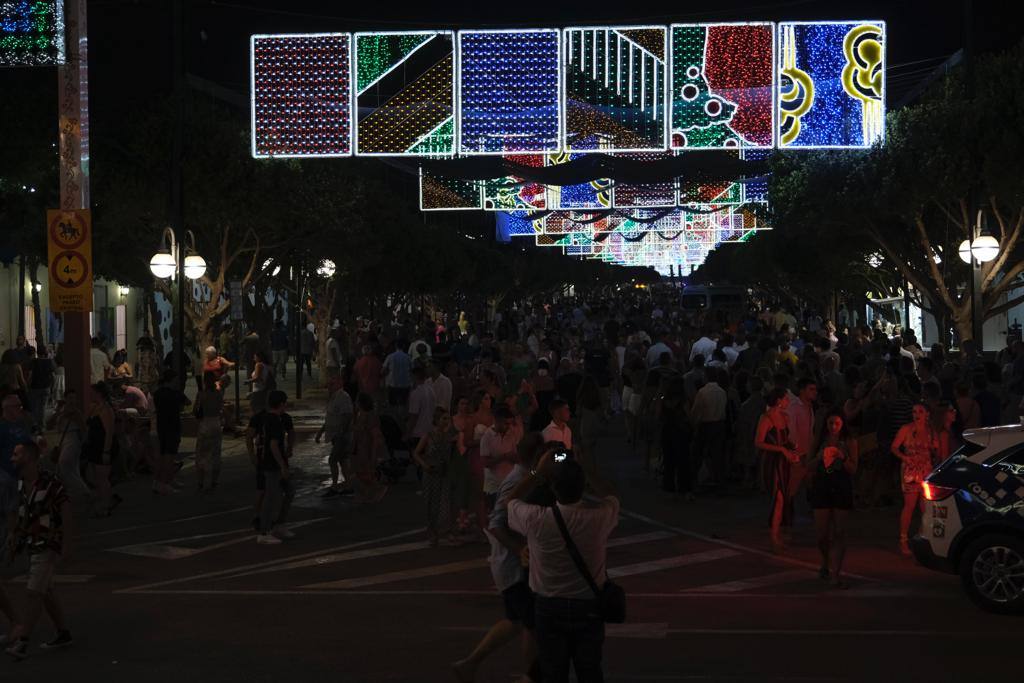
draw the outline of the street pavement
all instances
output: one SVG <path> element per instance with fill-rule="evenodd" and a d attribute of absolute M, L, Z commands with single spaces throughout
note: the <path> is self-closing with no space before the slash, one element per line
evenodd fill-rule
<path fill-rule="evenodd" d="M 254 480 L 241 439 L 225 439 L 225 471 L 217 493 L 201 497 L 194 490 L 190 463 L 179 474 L 185 490 L 172 497 L 153 497 L 146 480 L 127 481 L 118 488 L 125 501 L 109 519 L 81 519 L 78 549 L 62 571 L 58 588 L 76 638 L 74 647 L 50 653 L 37 650 L 25 662 L 0 661 L 0 681 L 43 681 L 58 676 L 115 681 L 451 681 L 450 663 L 465 655 L 502 612 L 487 567 L 485 543 L 431 549 L 426 542 L 422 505 L 412 471 L 378 505 L 322 496 L 328 448 L 312 443 L 319 410 L 315 401 L 294 407 L 302 439 L 293 465 L 300 488 L 290 520 L 297 537 L 278 546 L 256 545 L 251 527 Z M 896 508 L 855 513 L 851 522 L 850 590 L 832 590 L 817 577 L 817 557 L 809 518 L 801 516 L 790 548 L 782 557 L 769 552 L 766 529 L 767 500 L 753 493 L 684 503 L 662 493 L 623 440 L 614 437 L 601 445 L 602 459 L 622 488 L 623 511 L 608 552 L 609 573 L 629 592 L 628 623 L 609 627 L 604 653 L 609 681 L 949 681 L 974 679 L 981 671 L 1013 680 L 1024 661 L 1019 648 L 1022 621 L 981 613 L 963 595 L 956 578 L 925 571 L 896 553 Z M 478 681 L 510 682 L 525 669 L 512 644 L 483 664 Z M 17 565 L 7 589 L 20 601 L 23 589 Z M 37 631 L 35 643 L 51 636 L 46 622 Z"/>

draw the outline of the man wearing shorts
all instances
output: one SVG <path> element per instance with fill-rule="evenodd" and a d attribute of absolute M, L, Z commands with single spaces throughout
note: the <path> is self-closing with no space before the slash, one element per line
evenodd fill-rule
<path fill-rule="evenodd" d="M 296 535 L 284 525 L 294 492 L 289 476 L 288 461 L 293 451 L 296 437 L 292 417 L 285 412 L 287 397 L 283 391 L 275 390 L 268 394 L 268 408 L 251 417 L 246 434 L 247 451 L 256 470 L 256 483 L 257 493 L 253 526 L 259 533 L 257 539 L 260 544 L 277 544 L 283 538 L 292 538 Z"/>
<path fill-rule="evenodd" d="M 163 373 L 160 387 L 151 393 L 156 417 L 156 428 L 160 449 L 160 458 L 157 469 L 154 473 L 153 491 L 162 494 L 175 493 L 172 484 L 175 475 L 180 468 L 180 464 L 176 462 L 182 434 L 181 410 L 192 403 L 177 386 L 177 375 L 174 370 L 168 370 Z"/>
<path fill-rule="evenodd" d="M 40 452 L 36 443 L 22 443 L 15 447 L 12 460 L 20 478 L 18 507 L 14 534 L 8 541 L 8 550 L 14 554 L 26 550 L 29 559 L 27 607 L 7 638 L 5 653 L 18 660 L 27 657 L 30 637 L 41 614 L 45 610 L 56 628 L 56 637 L 41 646 L 48 649 L 71 645 L 73 640 L 54 590 L 54 581 L 58 565 L 67 559 L 71 539 L 66 530 L 70 527 L 72 511 L 69 498 L 59 478 L 39 468 Z"/>
<path fill-rule="evenodd" d="M 522 560 L 526 546 L 526 539 L 508 528 L 508 504 L 512 490 L 528 475 L 536 460 L 539 451 L 545 451 L 545 446 L 535 434 L 520 440 L 516 454 L 517 463 L 501 483 L 496 504 L 489 516 L 490 566 L 496 587 L 502 595 L 505 617 L 494 624 L 474 650 L 468 657 L 453 664 L 453 671 L 458 681 L 474 681 L 479 666 L 486 657 L 505 644 L 520 636 L 522 652 L 528 671 L 524 680 L 541 681 L 541 675 L 534 633 L 534 598 Z M 549 497 L 540 496 L 534 501 L 541 504 L 550 504 Z"/>

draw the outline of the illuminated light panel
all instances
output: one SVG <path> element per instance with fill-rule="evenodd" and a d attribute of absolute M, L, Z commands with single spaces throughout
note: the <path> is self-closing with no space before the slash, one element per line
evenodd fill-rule
<path fill-rule="evenodd" d="M 532 182 L 516 176 L 505 177 L 480 181 L 483 210 L 506 211 L 521 209 L 540 210 L 546 209 L 546 188 L 543 184 Z M 521 166 L 544 167 L 544 155 L 507 155 L 506 159 Z"/>
<path fill-rule="evenodd" d="M 770 23 L 743 24 L 699 24 L 671 25 L 672 89 L 671 149 L 772 148 L 774 140 L 774 25 Z"/>
<path fill-rule="evenodd" d="M 670 208 L 676 206 L 677 196 L 676 182 L 672 181 L 651 183 L 628 183 L 617 180 L 612 189 L 613 208 L 653 208 L 657 207 Z M 665 157 L 669 153 L 632 153 L 617 155 L 639 161 L 656 161 Z"/>
<path fill-rule="evenodd" d="M 885 23 L 880 21 L 846 22 L 799 22 L 778 24 L 778 147 L 783 148 L 865 148 L 883 140 L 885 109 Z"/>
<path fill-rule="evenodd" d="M 638 26 L 634 27 L 598 27 L 565 29 L 563 36 L 564 64 L 563 100 L 565 128 L 564 148 L 568 151 L 630 152 L 667 149 L 667 89 L 666 26 Z"/>
<path fill-rule="evenodd" d="M 351 155 L 351 66 L 350 33 L 304 34 L 253 35 L 250 43 L 251 79 L 252 155 L 257 158 L 276 157 L 331 157 Z"/>
<path fill-rule="evenodd" d="M 478 181 L 454 178 L 432 174 L 421 167 L 419 177 L 420 211 L 458 210 L 478 210 L 482 208 L 480 187 Z"/>
<path fill-rule="evenodd" d="M 611 179 L 597 179 L 591 182 L 572 185 L 559 186 L 551 185 L 547 186 L 547 208 L 552 209 L 604 209 L 611 208 Z M 551 166 L 567 163 L 585 155 L 582 154 L 571 154 L 564 152 L 548 154 L 545 159 L 546 165 Z"/>
<path fill-rule="evenodd" d="M 58 65 L 65 63 L 65 29 L 63 9 L 63 0 L 18 0 L 14 1 L 0 1 L 0 67 Z"/>
<path fill-rule="evenodd" d="M 543 232 L 544 219 L 530 219 L 527 211 L 513 211 L 509 212 L 499 212 L 495 213 L 496 227 L 496 241 L 506 243 L 510 241 L 512 237 L 532 237 Z"/>
<path fill-rule="evenodd" d="M 354 71 L 356 76 L 355 115 L 355 154 L 361 156 L 430 156 L 453 155 L 455 150 L 454 131 L 455 91 L 454 62 L 454 32 L 415 32 L 355 33 Z"/>
<path fill-rule="evenodd" d="M 562 127 L 560 107 L 560 32 L 556 29 L 526 30 L 460 31 L 458 35 L 457 126 L 459 154 L 545 153 L 560 150 Z"/>
<path fill-rule="evenodd" d="M 544 233 L 550 235 L 571 235 L 575 233 L 583 233 L 591 236 L 596 233 L 613 231 L 622 220 L 611 216 L 600 216 L 583 212 L 559 212 L 546 215 L 543 227 Z"/>

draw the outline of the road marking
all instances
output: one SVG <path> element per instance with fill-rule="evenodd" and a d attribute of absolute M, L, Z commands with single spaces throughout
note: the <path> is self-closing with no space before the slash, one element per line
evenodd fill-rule
<path fill-rule="evenodd" d="M 441 575 L 479 568 L 487 567 L 489 563 L 485 557 L 469 560 L 407 570 L 391 572 L 370 576 L 304 585 L 302 589 L 330 589 L 343 590 L 394 582 Z"/>
<path fill-rule="evenodd" d="M 278 565 L 263 569 L 234 574 L 227 578 L 238 578 L 246 576 L 328 565 L 354 560 L 358 560 L 421 550 L 429 548 L 428 541 L 422 541 L 330 555 L 330 554 Z M 650 532 L 642 534 L 609 539 L 608 547 L 619 547 L 632 544 L 648 542 L 672 537 L 675 535 L 667 532 Z M 423 577 L 449 573 L 444 571 L 434 572 L 434 567 L 425 567 Z M 480 566 L 487 566 L 487 558 L 480 558 Z M 436 565 L 438 567 L 458 566 L 458 562 L 450 565 Z M 313 584 L 328 586 L 334 582 L 326 582 L 322 584 Z M 375 579 L 389 574 L 371 576 Z M 375 580 L 372 584 L 387 582 Z M 463 570 L 452 568 L 450 572 Z M 402 574 L 401 571 L 393 574 Z M 403 580 L 401 577 L 394 580 Z"/>
<path fill-rule="evenodd" d="M 719 549 L 682 555 L 617 567 L 609 569 L 607 573 L 610 578 L 620 578 L 685 566 L 720 560 L 740 555 L 740 553 L 729 549 Z"/>
<path fill-rule="evenodd" d="M 470 560 L 443 564 L 367 576 L 310 584 L 300 587 L 308 589 L 347 589 L 441 575 L 486 567 L 490 564 L 487 558 L 477 558 Z M 299 562 L 259 571 L 236 575 L 228 578 L 237 578 L 241 576 L 313 566 L 318 566 L 355 559 L 360 559 L 421 549 L 427 546 L 427 542 L 377 548 Z M 671 538 L 675 535 L 667 532 L 650 532 L 610 539 L 606 547 L 619 547 Z"/>
<path fill-rule="evenodd" d="M 306 558 L 321 555 L 326 552 L 333 552 L 362 547 L 407 536 L 419 534 L 425 531 L 425 528 L 419 528 L 379 538 L 370 539 L 328 549 L 322 549 L 312 552 L 299 555 L 240 566 L 225 570 L 221 570 L 186 576 L 114 591 L 114 594 L 123 594 L 147 591 L 151 589 L 198 580 L 214 578 L 231 575 L 248 570 L 262 568 L 293 561 L 300 558 Z"/>
<path fill-rule="evenodd" d="M 162 521 L 139 525 L 83 534 L 78 538 L 90 538 L 111 535 L 123 532 L 132 531 L 185 522 L 233 514 L 246 510 L 252 510 L 252 506 L 246 506 L 223 511 L 189 517 Z"/>
<path fill-rule="evenodd" d="M 642 623 L 606 624 L 604 634 L 608 637 L 654 639 L 664 639 L 669 632 L 669 625 L 666 621 L 661 623 Z M 491 627 L 457 626 L 442 627 L 442 630 L 464 632 L 486 632 Z"/>
<path fill-rule="evenodd" d="M 232 579 L 287 570 L 324 566 L 347 561 L 379 557 L 426 549 L 430 547 L 428 540 L 409 543 L 358 550 L 348 552 L 331 554 L 318 554 L 314 557 L 290 562 L 256 570 L 232 574 L 226 577 Z"/>
<path fill-rule="evenodd" d="M 689 592 L 716 593 L 731 593 L 785 583 L 789 583 L 813 578 L 815 574 L 802 570 L 790 570 L 747 579 L 731 581 L 694 587 L 695 588 L 682 589 Z"/>
<path fill-rule="evenodd" d="M 254 534 L 252 528 L 248 527 L 229 531 L 207 534 L 203 534 L 147 543 L 136 544 L 108 549 L 109 552 L 115 552 L 129 555 L 159 559 L 176 560 L 194 556 L 206 552 L 253 540 Z M 205 546 L 195 547 L 172 545 L 178 542 L 225 536 L 236 534 L 246 534 L 240 538 L 233 539 Z M 283 526 L 289 529 L 297 529 L 314 523 L 331 519 L 331 517 L 322 517 L 313 519 L 288 523 Z"/>
<path fill-rule="evenodd" d="M 62 584 L 77 584 L 86 583 L 94 579 L 96 575 L 72 574 L 70 575 L 55 575 L 54 578 L 55 583 Z M 12 582 L 21 583 L 27 583 L 29 579 L 29 575 L 25 574 L 16 577 L 12 579 Z"/>
<path fill-rule="evenodd" d="M 140 588 L 114 591 L 115 594 L 180 595 L 212 595 L 319 596 L 376 597 L 406 597 L 410 596 L 431 597 L 496 597 L 496 590 L 322 590 L 288 589 L 257 590 L 215 589 L 181 589 L 165 590 Z M 649 599 L 658 601 L 673 600 L 720 600 L 735 598 L 747 600 L 758 599 L 777 601 L 810 600 L 818 602 L 831 599 L 865 599 L 852 590 L 842 591 L 823 591 L 819 593 L 692 593 L 688 592 L 668 593 L 628 593 L 629 600 Z M 901 598 L 935 601 L 962 601 L 962 597 L 953 593 L 940 595 L 922 594 L 913 594 L 903 591 L 894 591 L 890 594 L 878 591 L 867 597 L 889 600 Z M 192 579 L 181 579 L 174 582 L 188 581 Z"/>
<path fill-rule="evenodd" d="M 801 567 L 817 572 L 820 567 L 816 564 L 777 554 L 756 548 L 716 538 L 670 525 L 640 514 L 624 510 L 620 510 L 621 515 L 664 529 L 671 531 L 677 534 L 740 551 L 757 555 L 779 562 Z M 844 576 L 860 580 L 874 582 L 874 579 L 847 572 L 844 572 Z"/>
<path fill-rule="evenodd" d="M 656 531 L 642 534 L 638 534 L 630 536 L 609 538 L 606 545 L 607 548 L 618 547 L 626 545 L 648 542 L 673 538 L 677 535 L 667 531 Z"/>
<path fill-rule="evenodd" d="M 611 637 L 663 639 L 669 635 L 714 636 L 772 636 L 781 637 L 804 636 L 845 637 L 877 636 L 886 637 L 907 637 L 920 638 L 941 636 L 943 637 L 969 635 L 976 637 L 989 638 L 994 634 L 974 631 L 970 632 L 949 632 L 930 630 L 861 630 L 839 629 L 834 630 L 820 629 L 704 629 L 670 628 L 667 623 L 627 623 L 625 624 L 606 624 L 605 629 L 606 636 Z M 486 632 L 490 626 L 448 626 L 440 630 L 463 632 Z M 1013 637 L 1010 633 L 1005 633 L 1006 637 Z"/>

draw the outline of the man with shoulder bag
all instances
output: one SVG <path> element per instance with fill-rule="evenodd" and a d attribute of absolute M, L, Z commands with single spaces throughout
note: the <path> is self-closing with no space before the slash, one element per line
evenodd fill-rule
<path fill-rule="evenodd" d="M 508 507 L 509 528 L 526 537 L 529 554 L 529 586 L 535 594 L 535 623 L 538 652 L 545 682 L 568 683 L 570 663 L 580 683 L 603 682 L 602 652 L 606 623 L 621 623 L 625 618 L 625 596 L 622 589 L 607 579 L 606 556 L 608 537 L 617 524 L 620 502 L 606 483 L 592 479 L 589 486 L 601 498 L 594 503 L 582 501 L 587 482 L 583 468 L 561 444 L 549 443 L 550 447 L 533 471 L 511 492 Z M 551 507 L 527 504 L 522 500 L 538 485 L 550 485 L 557 503 Z"/>

